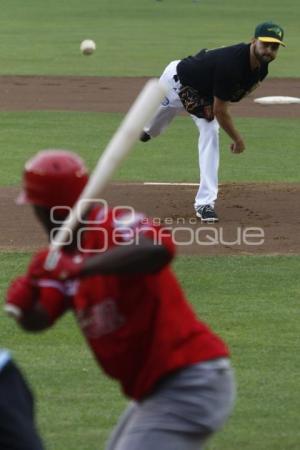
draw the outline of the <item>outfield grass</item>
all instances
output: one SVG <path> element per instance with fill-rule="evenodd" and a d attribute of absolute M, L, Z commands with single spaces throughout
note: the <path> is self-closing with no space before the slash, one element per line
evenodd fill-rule
<path fill-rule="evenodd" d="M 99 156 L 122 120 L 122 114 L 107 114 L 70 112 L 25 112 L 23 113 L 1 113 L 0 156 L 1 160 L 0 177 L 2 185 L 16 185 L 20 183 L 23 166 L 26 160 L 40 149 L 51 148 L 62 148 L 74 150 L 82 155 L 90 168 L 94 168 Z M 291 120 L 279 119 L 261 119 L 248 118 L 236 120 L 238 126 L 245 137 L 248 151 L 241 155 L 233 155 L 229 150 L 229 140 L 225 134 L 221 133 L 221 153 L 220 182 L 261 182 L 265 181 L 276 182 L 299 182 L 299 150 L 300 132 L 298 119 Z M 141 181 L 181 181 L 198 182 L 198 170 L 197 129 L 188 117 L 178 117 L 163 135 L 146 144 L 138 143 L 125 164 L 116 173 L 116 179 Z"/>
<path fill-rule="evenodd" d="M 278 59 L 270 66 L 270 75 L 298 77 L 300 72 L 298 53 L 300 45 L 299 25 L 300 3 L 293 0 L 254 0 L 250 3 L 243 0 L 161 0 L 52 0 L 48 2 L 37 0 L 12 0 L 4 2 L 0 19 L 1 74 L 132 76 L 158 76 L 169 61 L 197 52 L 202 47 L 210 48 L 249 40 L 256 24 L 269 18 L 282 24 L 286 31 L 287 49 L 280 49 Z M 246 257 L 180 257 L 175 264 L 175 268 L 198 314 L 226 339 L 230 346 L 239 386 L 237 404 L 232 418 L 225 430 L 210 443 L 209 450 L 296 450 L 299 446 L 299 437 L 297 393 L 299 389 L 299 273 L 300 257 Z M 99 450 L 125 404 L 116 384 L 100 374 L 71 315 L 67 315 L 51 330 L 38 336 L 22 333 L 0 308 L 0 345 L 11 348 L 37 394 L 39 424 L 49 450 Z M 67 148 L 80 152 L 91 169 L 122 118 L 121 114 L 46 112 L 1 113 L 0 154 L 0 185 L 19 185 L 24 162 L 40 148 Z M 299 182 L 299 120 L 278 119 L 237 119 L 237 123 L 246 138 L 247 150 L 243 155 L 233 156 L 228 150 L 229 140 L 222 133 L 220 181 Z M 197 130 L 190 119 L 179 117 L 163 136 L 145 145 L 138 144 L 128 160 L 116 175 L 116 179 L 143 181 L 198 181 Z M 0 285 L 3 301 L 8 282 L 15 275 L 22 272 L 29 258 L 28 254 L 0 253 Z M 87 37 L 97 42 L 97 51 L 89 58 L 79 54 L 79 43 Z"/>
<path fill-rule="evenodd" d="M 159 75 L 166 64 L 173 59 L 180 59 L 205 47 L 211 48 L 250 40 L 256 24 L 271 19 L 280 23 L 286 30 L 286 40 L 289 47 L 280 50 L 278 61 L 272 63 L 271 76 L 289 76 L 298 77 L 300 72 L 300 63 L 297 53 L 300 46 L 299 26 L 300 4 L 294 0 L 270 0 L 249 2 L 245 0 L 202 0 L 198 1 L 186 0 L 86 0 L 83 4 L 82 0 L 52 0 L 48 2 L 37 0 L 12 0 L 6 2 L 1 11 L 0 24 L 1 36 L 0 43 L 1 63 L 0 74 L 89 75 L 110 76 Z M 86 38 L 93 38 L 97 44 L 97 52 L 91 57 L 82 57 L 79 52 L 79 43 Z"/>
<path fill-rule="evenodd" d="M 300 285 L 299 276 L 300 257 L 244 257 L 194 258 L 182 257 L 176 261 L 174 267 L 190 300 L 200 317 L 209 323 L 230 345 L 238 383 L 238 399 L 233 416 L 223 432 L 212 441 L 207 449 L 240 450 L 296 450 L 299 440 L 297 391 L 299 387 L 299 327 L 298 322 Z M 103 448 L 103 443 L 125 404 L 116 384 L 102 376 L 88 351 L 71 315 L 67 315 L 52 329 L 40 335 L 25 335 L 0 311 L 1 342 L 12 349 L 16 358 L 25 371 L 37 394 L 40 427 L 47 444 L 47 450 L 63 450 L 76 448 L 86 450 Z M 0 256 L 0 264 L 3 270 L 0 274 L 0 286 L 3 294 L 10 278 L 23 270 L 29 258 L 27 254 L 2 254 Z"/>

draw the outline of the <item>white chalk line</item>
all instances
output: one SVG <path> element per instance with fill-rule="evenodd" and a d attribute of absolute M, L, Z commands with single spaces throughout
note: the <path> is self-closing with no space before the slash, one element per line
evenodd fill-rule
<path fill-rule="evenodd" d="M 144 182 L 143 185 L 150 186 L 198 186 L 199 184 L 199 183 L 181 182 Z"/>
<path fill-rule="evenodd" d="M 111 183 L 114 185 L 129 186 L 183 186 L 181 187 L 188 186 L 195 187 L 199 186 L 199 183 L 185 182 L 126 182 L 116 181 Z"/>

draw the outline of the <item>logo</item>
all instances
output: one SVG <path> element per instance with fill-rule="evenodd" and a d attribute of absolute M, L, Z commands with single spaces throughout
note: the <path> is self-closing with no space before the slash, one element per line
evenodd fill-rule
<path fill-rule="evenodd" d="M 93 339 L 112 333 L 120 328 L 125 323 L 125 319 L 118 310 L 117 303 L 114 299 L 108 298 L 101 303 L 93 305 L 85 310 L 82 310 L 77 313 L 77 317 L 80 325 L 85 334 L 88 338 Z"/>
<path fill-rule="evenodd" d="M 170 102 L 168 98 L 166 96 L 161 103 L 162 106 L 168 106 Z"/>
<path fill-rule="evenodd" d="M 281 38 L 282 38 L 282 30 L 278 27 L 270 27 L 272 28 L 268 28 L 267 31 L 273 32 L 275 34 Z"/>

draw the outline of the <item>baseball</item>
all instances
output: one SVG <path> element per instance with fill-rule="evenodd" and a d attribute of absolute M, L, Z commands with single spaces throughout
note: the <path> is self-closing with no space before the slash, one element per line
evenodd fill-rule
<path fill-rule="evenodd" d="M 85 55 L 90 55 L 95 51 L 96 47 L 96 45 L 94 41 L 89 39 L 85 39 L 87 40 L 83 40 L 80 45 L 80 51 Z"/>

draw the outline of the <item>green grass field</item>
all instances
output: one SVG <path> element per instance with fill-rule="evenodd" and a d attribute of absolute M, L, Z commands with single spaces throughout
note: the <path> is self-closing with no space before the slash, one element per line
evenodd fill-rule
<path fill-rule="evenodd" d="M 254 0 L 250 3 L 243 0 L 161 0 L 53 0 L 49 2 L 38 0 L 12 0 L 2 5 L 0 20 L 1 75 L 32 75 L 158 76 L 169 61 L 197 52 L 202 47 L 215 47 L 249 40 L 257 23 L 271 19 L 278 22 L 285 28 L 288 47 L 280 52 L 270 71 L 272 76 L 299 77 L 300 67 L 298 52 L 300 46 L 299 25 L 300 3 L 293 0 Z M 299 278 L 300 256 L 299 257 L 179 257 L 175 262 L 174 267 L 195 309 L 229 344 L 238 382 L 238 397 L 233 416 L 223 432 L 218 434 L 208 446 L 208 450 L 296 450 L 299 446 L 298 406 L 299 378 Z M 38 405 L 38 419 L 47 450 L 97 450 L 104 447 L 104 442 L 126 403 L 116 384 L 102 375 L 91 356 L 71 314 L 66 316 L 51 330 L 38 336 L 24 334 L 0 309 L 0 346 L 9 347 L 26 374 L 37 395 Z M 19 186 L 24 162 L 40 148 L 65 148 L 75 150 L 85 158 L 89 168 L 93 167 L 122 118 L 121 114 L 26 112 L 0 113 L 0 186 Z M 222 142 L 220 182 L 300 182 L 299 119 L 237 119 L 237 124 L 246 137 L 247 151 L 242 155 L 233 157 L 228 150 L 229 139 L 222 133 Z M 198 172 L 196 143 L 197 131 L 191 120 L 180 116 L 164 135 L 146 145 L 138 144 L 128 160 L 116 175 L 116 179 L 144 181 L 198 181 Z M 0 284 L 2 305 L 9 280 L 23 272 L 30 254 L 0 252 Z M 79 43 L 86 38 L 94 39 L 98 45 L 95 54 L 88 58 L 79 54 Z"/>
<path fill-rule="evenodd" d="M 74 150 L 82 155 L 91 169 L 95 166 L 99 156 L 122 120 L 122 115 L 116 114 L 49 112 L 26 112 L 22 113 L 0 113 L 1 126 L 0 147 L 5 156 L 0 167 L 1 185 L 15 185 L 20 183 L 23 165 L 28 158 L 38 150 L 46 148 L 65 148 Z M 247 150 L 243 155 L 232 155 L 229 149 L 229 140 L 222 131 L 221 135 L 222 149 L 221 153 L 220 182 L 239 182 L 243 181 L 254 182 L 300 182 L 300 174 L 298 168 L 299 154 L 298 143 L 300 139 L 299 119 L 290 120 L 284 119 L 259 119 L 247 118 L 236 121 L 246 138 Z M 141 181 L 181 181 L 198 182 L 197 145 L 197 129 L 189 117 L 178 117 L 164 135 L 146 144 L 138 143 L 128 159 L 116 174 L 116 179 Z M 284 133 L 284 144 L 281 138 Z"/>
<path fill-rule="evenodd" d="M 224 337 L 230 346 L 238 384 L 238 399 L 234 413 L 225 430 L 212 440 L 208 450 L 224 449 L 267 450 L 296 450 L 299 440 L 297 389 L 299 385 L 298 375 L 300 364 L 296 356 L 299 345 L 298 321 L 300 285 L 299 276 L 299 257 L 246 257 L 192 258 L 184 257 L 176 261 L 175 269 L 191 302 L 199 315 Z M 103 448 L 103 442 L 125 404 L 116 385 L 101 375 L 86 347 L 84 340 L 80 335 L 71 315 L 64 317 L 54 328 L 41 335 L 26 335 L 1 313 L 1 334 L 24 369 L 37 394 L 40 427 L 50 450 L 63 450 L 77 448 L 88 450 Z M 5 268 L 0 274 L 0 284 L 2 291 L 13 274 L 20 273 L 28 260 L 28 254 L 1 254 L 0 259 L 1 267 Z"/>
<path fill-rule="evenodd" d="M 66 1 L 56 0 L 47 3 L 40 0 L 11 0 L 2 8 L 0 22 L 1 36 L 0 45 L 1 63 L 0 74 L 36 74 L 132 76 L 137 75 L 159 75 L 168 62 L 195 53 L 204 47 L 211 48 L 250 40 L 257 24 L 263 21 L 272 19 L 282 24 L 286 31 L 287 48 L 280 51 L 278 61 L 273 63 L 271 72 L 273 76 L 299 76 L 300 64 L 297 53 L 300 46 L 299 25 L 300 4 L 294 0 L 281 1 L 277 0 L 254 1 L 238 0 L 201 0 L 197 3 L 190 0 L 112 0 L 70 0 Z M 86 38 L 93 38 L 97 44 L 97 51 L 91 58 L 84 57 L 79 54 L 79 43 Z"/>

